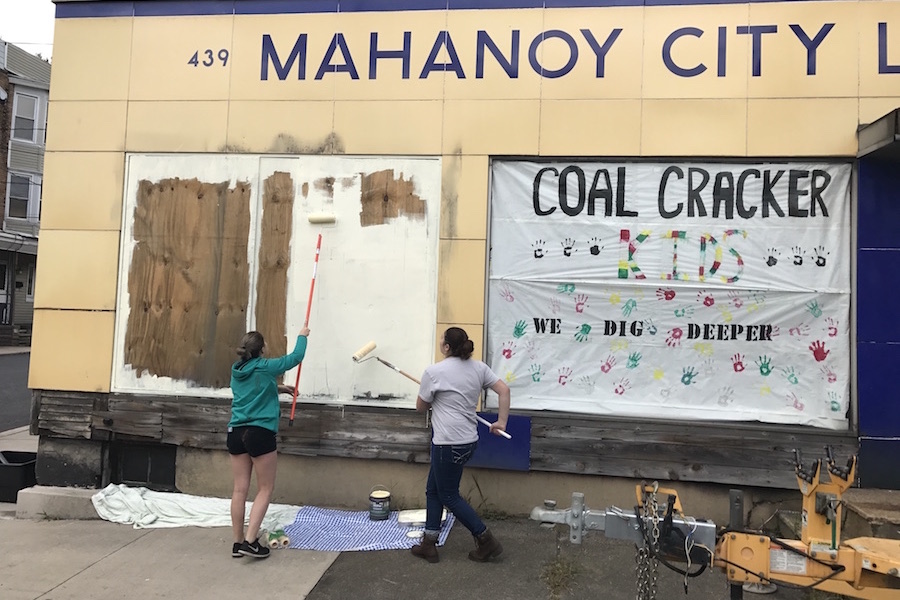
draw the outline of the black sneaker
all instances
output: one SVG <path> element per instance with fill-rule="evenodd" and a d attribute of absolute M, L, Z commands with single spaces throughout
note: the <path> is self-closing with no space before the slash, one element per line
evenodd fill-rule
<path fill-rule="evenodd" d="M 241 555 L 255 558 L 266 558 L 269 556 L 270 552 L 269 548 L 259 543 L 259 539 L 251 543 L 246 541 L 245 541 L 240 545 L 239 552 Z"/>
<path fill-rule="evenodd" d="M 237 543 L 233 543 L 232 556 L 232 557 L 236 558 L 240 558 L 243 556 L 240 552 L 240 549 L 242 545 L 242 543 L 241 543 L 235 542 Z"/>

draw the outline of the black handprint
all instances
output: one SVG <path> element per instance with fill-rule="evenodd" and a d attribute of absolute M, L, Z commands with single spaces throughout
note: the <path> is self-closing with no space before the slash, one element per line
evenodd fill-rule
<path fill-rule="evenodd" d="M 802 249 L 798 246 L 794 246 L 792 249 L 794 256 L 793 264 L 797 266 L 801 266 L 803 262 Z"/>
<path fill-rule="evenodd" d="M 766 261 L 766 266 L 772 267 L 776 265 L 780 256 L 780 252 L 775 248 L 769 248 L 768 251 L 769 255 Z"/>

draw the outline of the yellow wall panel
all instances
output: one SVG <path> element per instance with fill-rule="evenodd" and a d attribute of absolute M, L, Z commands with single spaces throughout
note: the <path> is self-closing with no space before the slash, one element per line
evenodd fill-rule
<path fill-rule="evenodd" d="M 132 20 L 125 18 L 103 18 L 99 19 L 59 19 L 55 22 L 53 63 L 50 92 L 50 100 L 125 100 L 128 94 L 129 66 L 131 50 Z"/>
<path fill-rule="evenodd" d="M 644 12 L 644 7 L 632 7 L 624 8 L 604 7 L 595 9 L 566 9 L 546 10 L 544 30 L 558 29 L 568 32 L 576 39 L 579 55 L 578 61 L 571 72 L 561 77 L 544 79 L 541 88 L 542 98 L 580 99 L 589 98 L 641 98 L 642 66 L 640 59 L 643 43 L 642 32 Z M 545 67 L 559 69 L 570 56 L 567 45 L 557 39 L 541 44 L 541 62 Z M 598 77 L 598 55 L 580 29 L 589 30 L 595 42 L 602 48 L 607 45 L 602 64 L 602 77 Z M 616 37 L 612 37 L 615 29 L 622 29 Z M 527 61 L 527 46 L 523 51 Z"/>
<path fill-rule="evenodd" d="M 856 3 L 838 2 L 777 3 L 754 3 L 750 5 L 750 22 L 757 25 L 768 25 L 778 27 L 776 32 L 761 35 L 759 50 L 759 76 L 749 76 L 749 97 L 856 97 L 858 92 L 858 68 L 855 50 L 858 40 Z M 810 74 L 810 54 L 800 36 L 810 39 L 805 43 L 815 48 L 815 74 Z M 818 35 L 824 35 L 817 47 L 813 45 Z M 802 34 L 792 29 L 791 24 L 802 30 Z M 829 31 L 828 24 L 834 25 Z"/>
<path fill-rule="evenodd" d="M 538 135 L 540 116 L 540 101 L 534 100 L 446 100 L 444 106 L 443 154 L 461 153 L 466 154 L 502 154 L 507 153 L 536 154 L 538 150 Z"/>
<path fill-rule="evenodd" d="M 439 323 L 453 322 L 482 324 L 484 319 L 485 265 L 485 255 L 486 243 L 482 240 L 441 240 L 440 247 L 437 319 Z"/>
<path fill-rule="evenodd" d="M 35 308 L 105 310 L 115 309 L 119 242 L 119 232 L 45 230 L 40 233 L 39 256 L 35 288 Z"/>
<path fill-rule="evenodd" d="M 749 35 L 736 35 L 737 27 L 748 24 L 748 5 L 717 5 L 713 6 L 691 6 L 657 7 L 645 9 L 643 57 L 643 98 L 740 98 L 746 96 L 750 46 Z M 669 55 L 675 68 L 689 71 L 696 70 L 698 74 L 691 76 L 676 75 L 665 63 L 663 51 L 667 40 L 677 31 L 686 28 L 697 29 L 694 33 L 672 38 Z M 724 28 L 725 41 L 724 61 L 719 60 L 720 28 Z M 724 76 L 720 76 L 720 68 L 724 70 Z"/>
<path fill-rule="evenodd" d="M 607 155 L 630 156 L 640 154 L 642 124 L 640 100 L 544 100 L 541 107 L 540 154 L 544 156 L 581 154 L 586 155 Z"/>
<path fill-rule="evenodd" d="M 441 101 L 349 101 L 334 103 L 334 130 L 336 143 L 340 144 L 348 154 L 440 154 L 441 142 Z"/>
<path fill-rule="evenodd" d="M 97 311 L 67 311 L 35 309 L 29 372 L 28 388 L 39 389 L 108 392 L 110 387 L 114 329 L 114 313 Z"/>
<path fill-rule="evenodd" d="M 41 229 L 43 233 L 56 229 L 81 230 L 119 230 L 121 226 L 121 210 L 124 179 L 124 153 L 106 152 L 50 152 L 45 155 L 44 173 L 42 183 Z"/>
<path fill-rule="evenodd" d="M 233 25 L 233 16 L 213 16 L 199 17 L 185 16 L 181 17 L 142 17 L 134 20 L 133 46 L 131 66 L 130 100 L 216 100 L 226 98 L 228 93 L 231 67 L 231 40 Z M 195 64 L 188 64 L 197 53 Z"/>
<path fill-rule="evenodd" d="M 234 100 L 329 100 L 334 98 L 335 79 L 327 75 L 316 81 L 315 77 L 338 25 L 337 13 L 268 16 L 264 15 L 243 15 L 235 17 L 231 54 L 232 66 L 230 98 Z M 292 51 L 301 35 L 307 34 L 306 45 L 307 55 L 304 63 L 298 56 L 284 80 L 280 80 L 271 60 L 267 60 L 267 79 L 262 81 L 262 46 L 263 34 L 269 35 L 280 62 L 286 69 Z M 304 80 L 299 80 L 301 62 L 305 65 Z"/>
<path fill-rule="evenodd" d="M 442 194 L 441 239 L 485 239 L 487 228 L 487 214 L 489 157 L 481 155 L 455 155 L 442 157 Z"/>
<path fill-rule="evenodd" d="M 228 111 L 228 103 L 224 101 L 217 102 L 197 101 L 169 101 L 167 102 L 129 102 L 127 128 L 127 150 L 133 152 L 147 151 L 172 152 L 210 152 L 221 151 L 225 148 Z"/>
<path fill-rule="evenodd" d="M 900 68 L 900 2 L 886 2 L 882 0 L 872 0 L 858 2 L 859 52 L 859 96 L 883 96 L 900 97 L 900 76 L 897 72 Z M 879 53 L 879 43 L 881 36 L 878 23 L 884 23 L 884 53 Z M 889 72 L 880 75 L 879 70 L 885 70 Z"/>
<path fill-rule="evenodd" d="M 337 31 L 344 35 L 344 40 L 357 73 L 358 79 L 352 79 L 350 73 L 342 71 L 324 75 L 321 83 L 333 81 L 335 97 L 342 100 L 391 99 L 441 99 L 445 76 L 443 72 L 431 71 L 424 79 L 420 78 L 432 47 L 440 32 L 447 28 L 447 15 L 445 11 L 411 11 L 403 14 L 402 19 L 395 13 L 340 13 L 336 30 L 324 30 L 317 35 L 324 37 L 329 44 Z M 403 78 L 403 59 L 380 58 L 376 62 L 375 78 L 370 80 L 370 33 L 378 32 L 378 52 L 402 50 L 404 45 L 403 36 L 406 31 L 410 32 L 410 54 L 408 79 Z M 347 64 L 343 53 L 338 49 L 328 64 L 342 66 Z M 315 65 L 308 77 L 315 76 L 324 56 L 315 54 L 310 64 Z M 442 53 L 434 63 L 443 65 L 447 60 Z M 448 75 L 447 79 L 453 79 L 456 75 Z"/>
<path fill-rule="evenodd" d="M 438 322 L 436 328 L 436 335 L 438 343 L 445 330 L 451 327 L 459 327 L 465 330 L 474 345 L 474 350 L 472 356 L 473 359 L 484 360 L 483 351 L 483 341 L 484 333 L 482 324 L 458 323 L 448 323 Z M 437 362 L 443 358 L 439 348 L 440 347 L 436 347 L 434 361 Z"/>
<path fill-rule="evenodd" d="M 859 123 L 863 125 L 871 123 L 891 112 L 900 106 L 900 97 L 878 97 L 874 98 L 859 98 Z"/>
<path fill-rule="evenodd" d="M 453 70 L 446 73 L 444 97 L 452 99 L 464 99 L 540 98 L 542 79 L 529 64 L 528 52 L 531 41 L 542 33 L 543 11 L 539 9 L 507 10 L 501 14 L 482 11 L 449 11 L 447 26 L 465 76 L 462 80 Z M 478 77 L 477 59 L 478 31 L 483 29 L 496 45 L 501 55 L 509 62 L 512 57 L 512 30 L 518 30 L 520 38 L 518 60 L 510 66 L 517 69 L 517 78 L 511 78 L 488 48 L 483 51 L 483 77 Z"/>
<path fill-rule="evenodd" d="M 858 99 L 750 99 L 748 105 L 748 156 L 855 156 L 857 149 L 856 131 L 857 127 Z"/>
<path fill-rule="evenodd" d="M 229 151 L 289 154 L 310 154 L 342 152 L 342 147 L 335 147 L 331 136 L 334 112 L 334 102 L 330 101 L 233 101 L 229 103 L 227 142 Z"/>
<path fill-rule="evenodd" d="M 747 101 L 742 99 L 725 99 L 721 100 L 644 100 L 643 105 L 643 118 L 641 130 L 641 156 L 742 156 L 746 155 L 747 131 Z"/>
<path fill-rule="evenodd" d="M 55 151 L 123 151 L 125 144 L 125 131 L 127 103 L 123 101 L 102 101 L 98 102 L 80 101 L 57 101 L 50 103 L 49 112 L 46 150 L 50 152 Z"/>

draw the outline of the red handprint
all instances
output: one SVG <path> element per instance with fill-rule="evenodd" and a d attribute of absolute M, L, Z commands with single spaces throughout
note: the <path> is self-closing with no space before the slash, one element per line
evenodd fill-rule
<path fill-rule="evenodd" d="M 731 359 L 733 363 L 733 370 L 736 372 L 742 372 L 745 368 L 743 362 L 743 355 L 739 354 L 732 355 Z"/>
<path fill-rule="evenodd" d="M 576 313 L 583 313 L 586 306 L 588 299 L 588 295 L 580 294 L 575 297 L 575 309 Z"/>
<path fill-rule="evenodd" d="M 572 369 L 568 367 L 563 367 L 558 369 L 558 383 L 563 386 L 567 385 L 568 380 L 572 373 Z"/>
<path fill-rule="evenodd" d="M 711 293 L 710 293 L 705 290 L 698 291 L 698 296 L 697 301 L 702 302 L 704 306 L 709 307 L 713 306 L 715 304 L 715 300 Z"/>
<path fill-rule="evenodd" d="M 516 346 L 514 342 L 507 342 L 503 344 L 501 352 L 502 356 L 506 359 L 510 359 L 515 354 L 515 350 Z"/>
<path fill-rule="evenodd" d="M 616 362 L 615 356 L 608 355 L 605 362 L 601 366 L 601 371 L 604 373 L 609 373 L 612 368 Z"/>
<path fill-rule="evenodd" d="M 675 298 L 676 292 L 671 289 L 666 289 L 660 288 L 656 290 L 656 295 L 658 299 L 666 301 L 670 301 Z"/>
<path fill-rule="evenodd" d="M 827 366 L 823 366 L 821 369 L 823 376 L 827 383 L 832 384 L 837 381 L 837 377 L 833 370 Z"/>
<path fill-rule="evenodd" d="M 830 351 L 825 349 L 825 344 L 821 341 L 815 341 L 808 347 L 813 353 L 813 355 L 816 361 L 820 362 L 825 360 Z"/>
<path fill-rule="evenodd" d="M 839 322 L 829 316 L 826 320 L 827 332 L 828 337 L 836 337 L 838 332 L 838 328 Z"/>
<path fill-rule="evenodd" d="M 677 327 L 669 330 L 666 340 L 666 344 L 670 347 L 675 347 L 680 346 L 683 334 L 683 330 Z"/>

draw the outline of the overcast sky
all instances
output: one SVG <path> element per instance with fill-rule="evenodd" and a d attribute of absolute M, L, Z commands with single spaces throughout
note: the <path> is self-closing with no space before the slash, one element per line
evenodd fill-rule
<path fill-rule="evenodd" d="M 0 0 L 0 39 L 12 43 L 33 54 L 40 54 L 45 58 L 51 58 L 52 52 L 55 6 L 50 0 Z"/>

